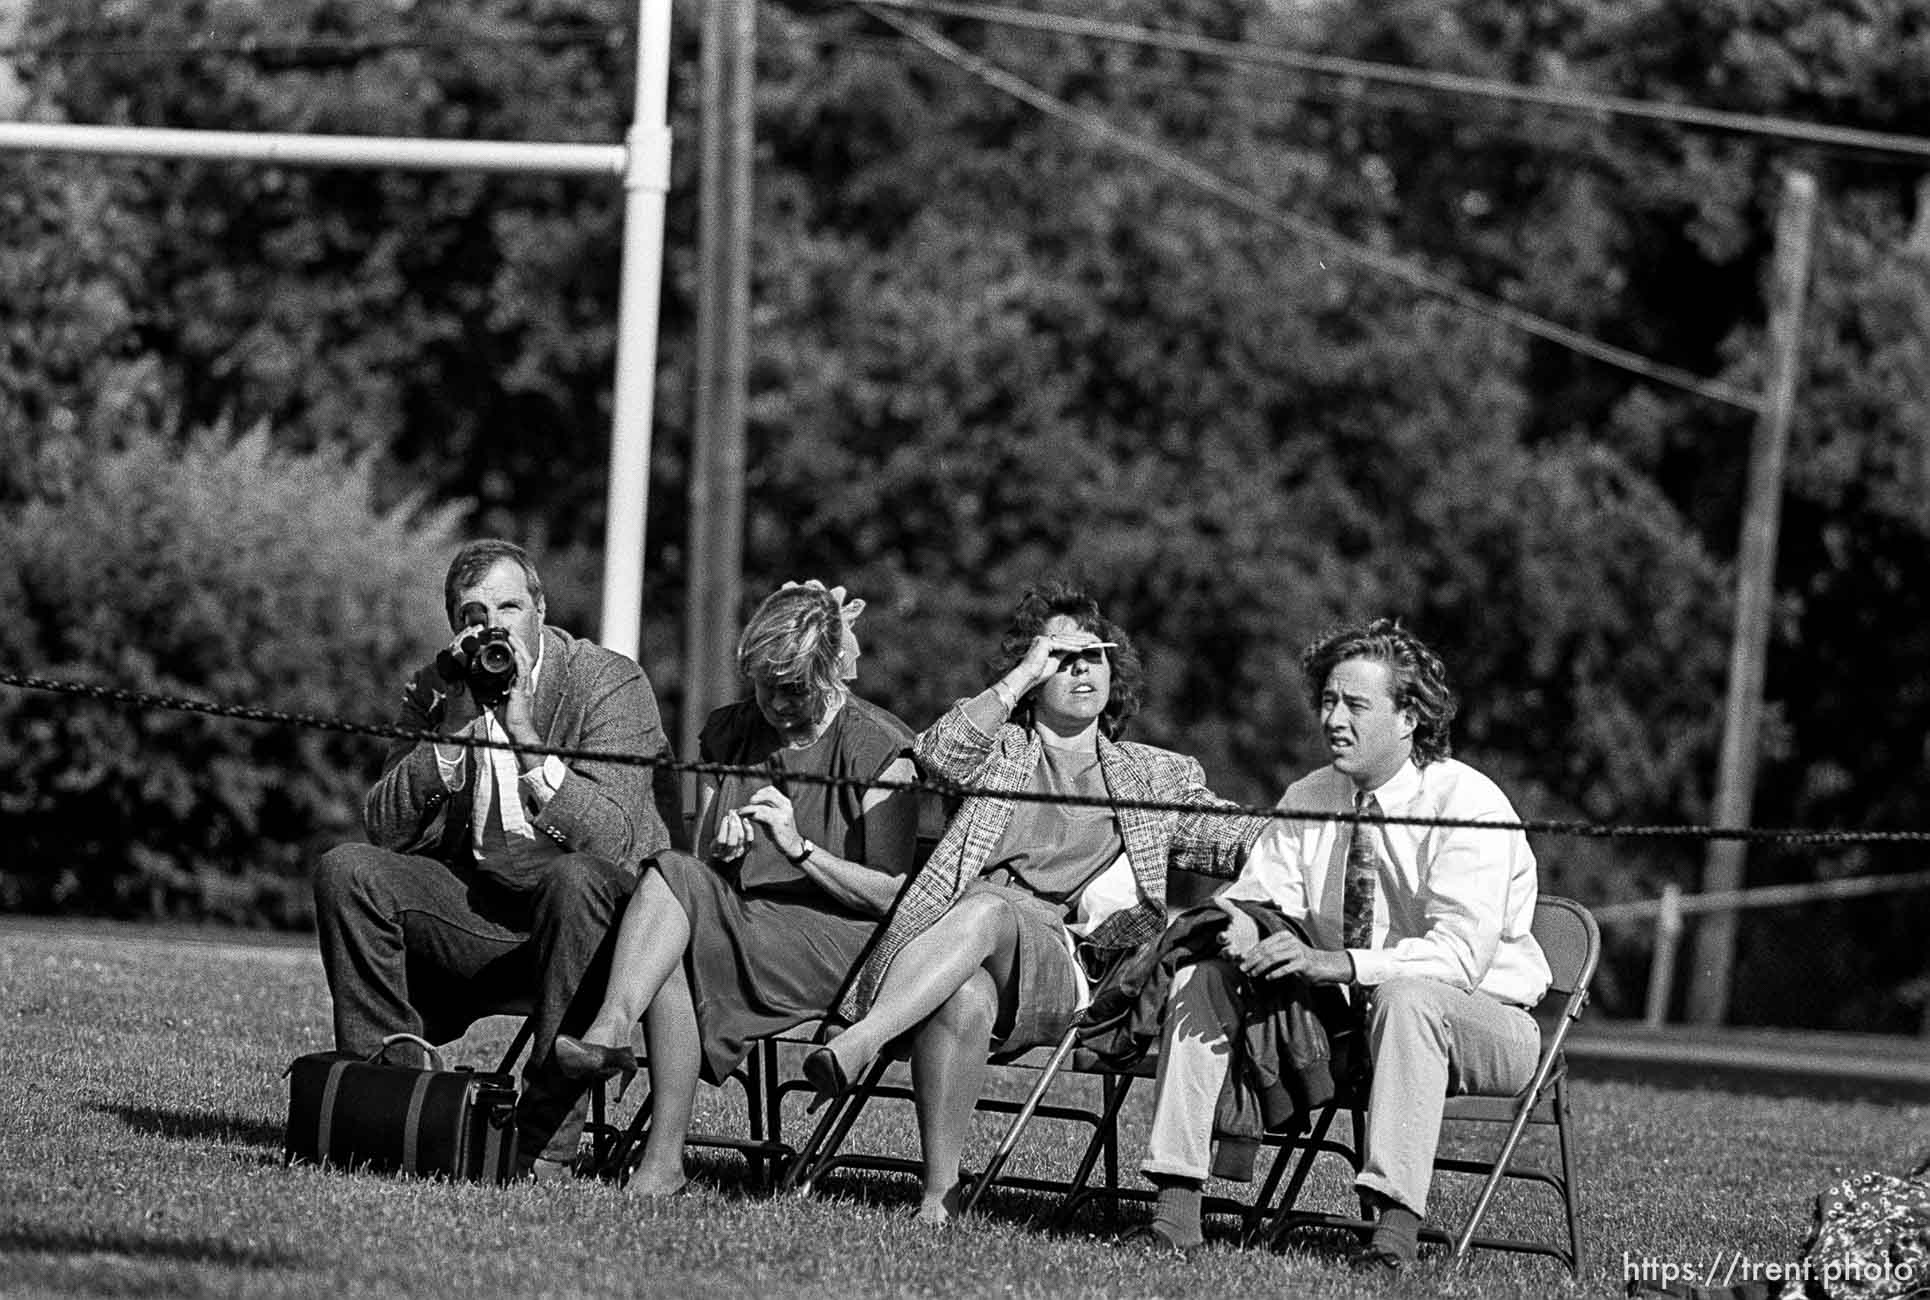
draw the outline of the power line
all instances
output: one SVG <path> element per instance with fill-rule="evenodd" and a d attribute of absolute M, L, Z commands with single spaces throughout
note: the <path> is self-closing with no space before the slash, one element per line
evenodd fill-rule
<path fill-rule="evenodd" d="M 1262 196 L 1222 178 L 1167 148 L 1117 127 L 1096 114 L 1075 107 L 953 43 L 922 22 L 885 11 L 883 6 L 900 0 L 857 0 L 859 6 L 938 56 L 998 90 L 1133 155 L 1189 185 L 1312 244 L 1327 253 L 1396 280 L 1466 310 L 1641 377 L 1752 413 L 1759 409 L 1759 396 L 1607 343 L 1464 286 L 1446 276 L 1356 242 L 1300 216 L 1281 210 Z"/>
<path fill-rule="evenodd" d="M 923 12 L 1068 35 L 1088 37 L 1328 76 L 1402 85 L 1423 90 L 1529 104 L 1569 112 L 1628 117 L 1808 144 L 1930 158 L 1930 137 L 1819 124 L 1781 116 L 1744 113 L 1619 96 L 1536 86 L 1349 58 L 1309 54 L 1284 47 L 1232 41 L 1130 25 L 951 0 L 853 0 L 865 9 L 888 8 Z"/>
<path fill-rule="evenodd" d="M 1402 87 L 1358 87 L 1340 90 L 1309 79 L 1293 87 L 1276 87 L 1263 91 L 1248 87 L 1228 90 L 1228 97 L 1238 94 L 1244 105 L 1284 103 L 1326 109 L 1365 108 L 1380 112 L 1470 121 L 1478 106 L 1453 103 L 1444 104 Z M 1543 127 L 1545 116 L 1484 124 L 1487 135 L 1527 147 L 1537 154 L 1579 163 L 1600 162 L 1601 150 L 1588 148 L 1578 137 L 1560 143 Z M 818 39 L 829 49 L 895 56 L 916 43 L 898 33 L 871 34 L 847 30 L 820 32 Z M 1836 156 L 1868 158 L 1858 150 L 1818 146 L 1818 152 Z M 1896 166 L 1916 167 L 1907 160 L 1896 158 L 1885 160 Z"/>

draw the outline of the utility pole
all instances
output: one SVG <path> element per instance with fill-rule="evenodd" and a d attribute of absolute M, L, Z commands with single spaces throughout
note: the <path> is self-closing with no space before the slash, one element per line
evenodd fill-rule
<path fill-rule="evenodd" d="M 690 470 L 682 735 L 685 754 L 694 758 L 704 718 L 734 695 L 734 648 L 742 601 L 746 399 L 748 378 L 755 24 L 755 0 L 710 0 L 704 7 L 701 59 L 699 287 L 695 414 Z"/>
<path fill-rule="evenodd" d="M 1724 827 L 1747 826 L 1752 814 L 1785 462 L 1800 365 L 1800 340 L 1813 246 L 1817 192 L 1813 175 L 1798 168 L 1787 175 L 1777 218 L 1768 332 L 1769 360 L 1765 394 L 1753 435 L 1738 561 L 1737 594 L 1724 728 L 1713 813 L 1714 824 Z M 1687 1018 L 1695 1024 L 1720 1025 L 1728 1014 L 1737 922 L 1734 911 L 1711 912 L 1696 928 Z M 1742 841 L 1712 840 L 1708 846 L 1701 886 L 1704 892 L 1733 891 L 1743 886 L 1746 848 Z"/>

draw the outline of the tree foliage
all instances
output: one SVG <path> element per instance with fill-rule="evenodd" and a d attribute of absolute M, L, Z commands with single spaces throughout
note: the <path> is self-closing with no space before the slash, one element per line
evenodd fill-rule
<path fill-rule="evenodd" d="M 1139 734 L 1200 755 L 1224 792 L 1263 802 L 1319 756 L 1297 651 L 1331 622 L 1395 612 L 1444 649 L 1467 694 L 1459 750 L 1506 781 L 1525 814 L 1641 823 L 1702 820 L 1713 782 L 1748 414 L 1639 379 L 1362 270 L 981 84 L 853 8 L 794 0 L 760 7 L 746 591 L 819 575 L 870 599 L 864 690 L 918 724 L 981 681 L 978 662 L 1025 583 L 1051 572 L 1082 573 L 1148 652 L 1153 697 Z M 1871 154 L 1798 151 L 1772 140 L 1486 101 L 1077 37 L 946 20 L 948 36 L 1076 108 L 1169 148 L 1284 210 L 1505 302 L 1689 370 L 1757 388 L 1775 204 L 1788 168 L 1812 167 L 1825 195 L 1777 592 L 1762 819 L 1798 824 L 1913 825 L 1924 821 L 1925 378 L 1930 282 L 1913 173 Z M 607 183 L 53 159 L 0 161 L 2 402 L 30 451 L 0 468 L 0 502 L 37 502 L 140 433 L 183 444 L 208 427 L 265 427 L 279 449 L 355 457 L 385 507 L 413 492 L 470 508 L 473 528 L 517 534 L 587 578 L 601 532 L 621 195 Z M 41 0 L 28 31 L 53 48 L 105 41 L 119 54 L 31 59 L 21 69 L 43 117 L 188 127 L 615 142 L 628 116 L 632 14 L 616 0 L 294 0 L 277 6 Z M 1104 0 L 1087 16 L 1541 85 L 1904 131 L 1930 118 L 1930 27 L 1915 0 L 1760 7 L 1735 0 L 1378 0 L 1262 6 L 1209 0 Z M 652 495 L 648 647 L 674 645 L 681 598 L 695 281 L 696 12 L 678 7 L 672 109 L 676 132 Z M 1803 1007 L 1814 1023 L 1899 1024 L 1921 965 L 1908 907 L 1830 917 L 1824 942 L 1841 977 L 1873 990 L 1852 1008 Z M 1553 887 L 1598 900 L 1694 878 L 1698 844 L 1541 843 Z M 1741 1015 L 1766 1018 L 1802 984 L 1749 941 Z M 1880 869 L 1883 854 L 1756 854 L 1764 879 Z M 590 593 L 555 581 L 557 608 L 586 611 Z M 1618 943 L 1610 981 L 1641 955 Z"/>
<path fill-rule="evenodd" d="M 451 511 L 374 507 L 373 457 L 350 462 L 338 450 L 307 455 L 276 451 L 262 432 L 239 438 L 203 437 L 178 450 L 148 435 L 96 460 L 58 491 L 0 511 L 0 599 L 12 614 L 0 627 L 0 659 L 58 679 L 173 697 L 201 698 L 303 715 L 386 721 L 388 699 L 442 624 L 433 594 L 454 533 Z M 12 758 L 3 803 L 10 844 L 0 895 L 6 906 L 290 919 L 306 914 L 305 865 L 318 848 L 358 832 L 365 769 L 378 742 L 299 726 L 263 724 L 44 693 L 0 693 L 0 734 Z"/>

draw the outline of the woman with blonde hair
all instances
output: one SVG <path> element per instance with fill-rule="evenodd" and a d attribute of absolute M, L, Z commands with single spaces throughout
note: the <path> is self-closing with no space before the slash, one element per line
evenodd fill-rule
<path fill-rule="evenodd" d="M 827 1014 L 894 900 L 913 860 L 917 805 L 912 791 L 874 788 L 868 783 L 911 780 L 910 731 L 897 716 L 850 693 L 858 649 L 851 625 L 864 603 L 814 582 L 787 584 L 760 604 L 740 638 L 736 659 L 752 697 L 712 712 L 699 736 L 704 761 L 756 769 L 756 774 L 706 778 L 699 796 L 696 856 L 665 854 L 641 880 L 620 926 L 604 1003 L 582 1037 L 559 1036 L 554 1054 L 563 1073 L 580 1080 L 633 1075 L 639 1065 L 631 1044 L 634 1025 L 642 1018 L 652 1085 L 652 1119 L 642 1158 L 626 1186 L 640 1195 L 672 1195 L 684 1189 L 683 1148 L 699 1079 L 719 1086 L 744 1059 L 752 1040 Z"/>

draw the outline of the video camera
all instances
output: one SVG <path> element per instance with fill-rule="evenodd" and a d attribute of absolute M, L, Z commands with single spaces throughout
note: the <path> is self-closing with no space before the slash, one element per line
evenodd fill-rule
<path fill-rule="evenodd" d="M 468 684 L 480 708 L 491 708 L 505 700 L 516 679 L 517 665 L 507 629 L 486 627 L 487 611 L 480 603 L 472 602 L 462 606 L 461 613 L 467 631 L 453 647 L 442 650 L 435 661 L 438 674 L 451 685 Z"/>

